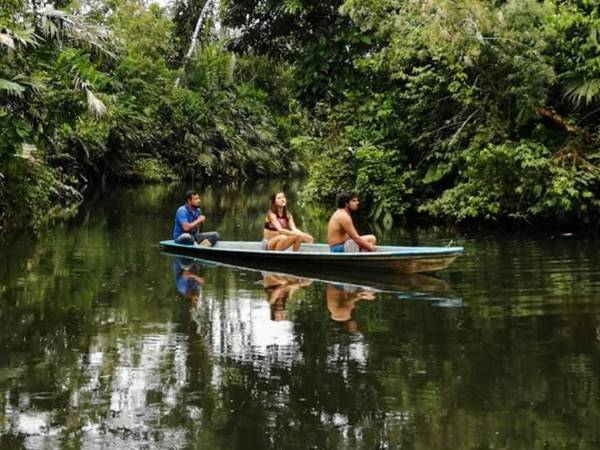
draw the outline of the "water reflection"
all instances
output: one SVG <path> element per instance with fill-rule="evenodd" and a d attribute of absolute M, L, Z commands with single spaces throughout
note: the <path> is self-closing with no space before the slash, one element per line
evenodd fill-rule
<path fill-rule="evenodd" d="M 288 315 L 288 307 L 295 291 L 311 286 L 315 282 L 325 286 L 325 296 L 326 304 L 332 320 L 339 323 L 349 333 L 358 332 L 358 323 L 351 315 L 357 303 L 362 300 L 371 301 L 376 299 L 377 294 L 391 294 L 398 299 L 426 301 L 440 307 L 458 307 L 463 305 L 462 299 L 455 296 L 449 284 L 442 280 L 419 274 L 410 274 L 367 276 L 351 273 L 330 275 L 325 270 L 318 273 L 326 279 L 302 277 L 298 274 L 310 274 L 314 276 L 314 272 L 308 272 L 306 268 L 298 269 L 293 273 L 270 272 L 251 266 L 240 266 L 187 257 L 172 256 L 175 275 L 176 288 L 180 295 L 191 300 L 193 306 L 197 309 L 198 298 L 205 281 L 204 272 L 206 267 L 217 268 L 215 267 L 229 268 L 250 273 L 260 273 L 264 290 L 270 309 L 270 320 L 276 322 L 293 320 Z M 263 329 L 269 328 L 263 324 Z M 252 309 L 258 309 L 255 305 Z"/>
<path fill-rule="evenodd" d="M 342 271 L 335 267 L 319 266 L 313 268 L 306 266 L 287 266 L 283 269 L 276 263 L 271 263 L 263 261 L 237 265 L 223 262 L 187 257 L 185 259 L 203 266 L 216 266 L 227 267 L 242 271 L 259 272 L 265 276 L 270 275 L 278 275 L 282 277 L 282 284 L 289 284 L 292 279 L 305 281 L 309 280 L 338 285 L 346 285 L 367 288 L 375 292 L 396 292 L 408 298 L 413 294 L 417 297 L 423 294 L 435 294 L 441 296 L 447 296 L 454 293 L 449 283 L 433 276 L 420 274 L 388 273 L 377 273 L 354 271 L 346 269 Z M 163 255 L 175 258 L 182 258 L 175 253 L 164 251 Z"/>
<path fill-rule="evenodd" d="M 180 297 L 191 301 L 190 313 L 192 321 L 196 324 L 196 332 L 200 334 L 213 353 L 221 358 L 254 363 L 265 363 L 277 365 L 288 365 L 292 363 L 297 353 L 293 324 L 288 314 L 288 309 L 295 292 L 312 284 L 312 280 L 303 279 L 290 275 L 256 271 L 241 275 L 248 278 L 250 285 L 242 289 L 231 287 L 238 294 L 232 296 L 229 289 L 224 293 L 228 298 L 223 302 L 219 289 L 220 277 L 231 275 L 231 270 L 221 264 L 198 259 L 175 257 L 173 263 L 175 274 L 175 287 Z M 259 295 L 258 285 L 262 286 L 263 295 Z"/>
<path fill-rule="evenodd" d="M 337 284 L 328 284 L 326 290 L 326 295 L 327 305 L 331 319 L 341 324 L 350 333 L 354 333 L 358 331 L 358 326 L 356 322 L 352 317 L 352 313 L 358 301 L 363 300 L 371 301 L 375 299 L 375 292 L 371 289 L 349 285 Z"/>
<path fill-rule="evenodd" d="M 247 448 L 247 441 L 255 448 L 278 448 L 282 439 L 291 439 L 291 448 L 319 447 L 324 438 L 329 442 L 325 448 L 373 448 L 396 418 L 378 410 L 379 397 L 389 402 L 396 398 L 395 390 L 379 384 L 384 378 L 373 377 L 382 356 L 376 333 L 394 336 L 401 296 L 437 298 L 448 286 L 427 278 L 403 279 L 406 290 L 387 291 L 336 280 L 325 281 L 288 274 L 237 268 L 183 257 L 160 258 L 155 266 L 139 265 L 152 268 L 150 274 L 135 278 L 116 271 L 110 263 L 101 271 L 108 286 L 94 293 L 95 304 L 77 306 L 52 303 L 53 296 L 38 308 L 33 295 L 27 301 L 0 304 L 6 326 L 0 329 L 0 363 L 0 448 L 123 448 L 131 445 L 148 448 L 184 448 L 206 439 L 212 448 Z M 97 261 L 82 258 L 74 270 L 84 279 L 98 272 Z M 439 291 L 435 296 L 419 291 L 419 283 Z M 60 294 L 71 291 L 72 285 L 53 285 Z M 154 291 L 151 281 L 161 288 Z M 88 291 L 98 288 L 93 283 Z"/>
<path fill-rule="evenodd" d="M 293 293 L 297 290 L 311 285 L 313 281 L 309 279 L 305 279 L 282 274 L 263 272 L 263 285 L 267 295 L 267 299 L 271 307 L 271 320 L 276 321 L 286 320 L 286 304 L 291 298 Z"/>
<path fill-rule="evenodd" d="M 191 258 L 179 257 L 175 257 L 173 260 L 173 268 L 175 275 L 175 282 L 177 290 L 179 294 L 190 299 L 193 305 L 196 305 L 203 285 L 204 285 L 205 281 L 204 277 L 194 272 L 203 265 L 198 264 Z"/>

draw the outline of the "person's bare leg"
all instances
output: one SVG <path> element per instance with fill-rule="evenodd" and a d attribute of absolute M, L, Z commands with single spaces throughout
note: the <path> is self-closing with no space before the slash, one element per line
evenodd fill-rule
<path fill-rule="evenodd" d="M 301 235 L 299 235 L 295 237 L 295 241 L 293 243 L 293 251 L 297 252 L 300 250 L 301 246 L 303 240 Z"/>
<path fill-rule="evenodd" d="M 367 242 L 373 245 L 376 245 L 377 241 L 377 240 L 376 236 L 372 235 L 364 235 L 360 237 L 364 239 L 367 241 Z M 361 249 L 361 251 L 365 251 L 363 250 Z"/>
<path fill-rule="evenodd" d="M 303 234 L 302 237 L 301 242 L 304 243 L 310 244 L 314 243 L 314 238 L 311 236 L 307 234 Z"/>
<path fill-rule="evenodd" d="M 372 235 L 363 235 L 365 236 L 360 236 L 369 242 L 370 243 L 374 245 L 376 245 L 377 240 L 376 236 Z"/>
<path fill-rule="evenodd" d="M 297 237 L 295 236 L 289 236 L 283 235 L 282 239 L 281 239 L 276 243 L 275 250 L 277 250 L 282 251 L 287 249 L 291 246 L 295 244 Z"/>
<path fill-rule="evenodd" d="M 285 236 L 281 235 L 279 235 L 269 240 L 267 244 L 267 250 L 272 250 L 270 251 L 277 250 L 278 250 L 278 246 L 280 242 Z"/>

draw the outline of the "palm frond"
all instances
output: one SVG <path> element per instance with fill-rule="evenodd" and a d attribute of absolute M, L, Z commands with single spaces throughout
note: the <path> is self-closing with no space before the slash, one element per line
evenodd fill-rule
<path fill-rule="evenodd" d="M 579 106 L 583 101 L 587 106 L 599 97 L 600 93 L 600 79 L 598 78 L 588 79 L 576 78 L 567 79 L 566 85 L 565 96 L 576 105 Z"/>
<path fill-rule="evenodd" d="M 75 87 L 83 92 L 86 96 L 88 111 L 92 114 L 97 118 L 101 118 L 105 116 L 108 110 L 106 106 L 93 92 L 89 83 L 83 79 L 81 77 L 78 73 L 75 73 L 74 79 L 74 83 Z"/>
<path fill-rule="evenodd" d="M 23 24 L 23 27 L 14 29 L 8 31 L 14 41 L 24 46 L 29 45 L 34 46 L 38 46 L 38 41 L 35 32 L 34 28 L 27 24 Z"/>
<path fill-rule="evenodd" d="M 107 107 L 90 89 L 85 89 L 88 108 L 89 112 L 93 114 L 97 118 L 101 118 L 105 116 L 107 112 Z"/>
<path fill-rule="evenodd" d="M 13 78 L 13 81 L 18 82 L 22 85 L 27 86 L 37 93 L 41 92 L 43 90 L 44 86 L 45 77 L 38 73 L 34 73 L 28 76 L 21 74 L 18 75 Z"/>
<path fill-rule="evenodd" d="M 4 32 L 0 32 L 0 44 L 1 44 L 11 49 L 11 50 L 15 50 L 15 44 L 13 39 L 8 33 Z"/>
<path fill-rule="evenodd" d="M 47 38 L 58 39 L 64 38 L 76 41 L 81 45 L 88 47 L 98 52 L 114 58 L 116 58 L 109 48 L 111 42 L 109 30 L 104 27 L 88 23 L 82 17 L 70 14 L 60 10 L 55 9 L 52 5 L 48 5 L 37 13 L 40 19 L 40 26 L 42 34 Z"/>
<path fill-rule="evenodd" d="M 10 95 L 21 96 L 26 89 L 24 86 L 16 82 L 0 78 L 0 91 L 6 91 Z"/>

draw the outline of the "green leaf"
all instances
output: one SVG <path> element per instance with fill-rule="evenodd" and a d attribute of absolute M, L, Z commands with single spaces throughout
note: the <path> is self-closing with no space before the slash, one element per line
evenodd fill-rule
<path fill-rule="evenodd" d="M 429 168 L 424 178 L 423 183 L 426 184 L 431 184 L 436 182 L 440 180 L 449 173 L 452 169 L 452 165 L 445 163 L 440 163 L 440 164 L 433 166 Z"/>
<path fill-rule="evenodd" d="M 301 2 L 297 0 L 284 0 L 283 5 L 283 11 L 287 14 L 291 15 L 295 15 L 303 11 L 303 6 Z"/>
<path fill-rule="evenodd" d="M 372 212 L 370 216 L 370 217 L 373 221 L 377 221 L 381 215 L 383 211 L 383 207 L 381 203 L 380 202 Z"/>
<path fill-rule="evenodd" d="M 586 105 L 592 103 L 600 94 L 600 79 L 598 78 L 588 79 L 572 78 L 568 80 L 567 79 L 565 95 L 570 101 L 577 105 L 584 101 Z"/>
<path fill-rule="evenodd" d="M 32 129 L 32 125 L 28 122 L 22 121 L 18 121 L 20 122 L 17 122 L 15 130 L 18 136 L 23 139 L 31 135 Z"/>
<path fill-rule="evenodd" d="M 19 96 L 26 90 L 25 87 L 18 83 L 13 82 L 5 79 L 0 79 L 0 91 L 3 90 L 7 91 L 10 94 Z"/>
<path fill-rule="evenodd" d="M 386 211 L 386 212 L 383 218 L 383 224 L 384 228 L 386 231 L 391 229 L 393 225 L 393 217 L 391 211 Z"/>

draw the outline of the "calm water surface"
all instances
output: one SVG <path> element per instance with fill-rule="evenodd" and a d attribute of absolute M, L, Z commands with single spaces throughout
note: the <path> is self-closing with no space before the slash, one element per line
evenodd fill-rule
<path fill-rule="evenodd" d="M 357 273 L 340 279 L 317 279 L 221 266 L 161 255 L 156 242 L 170 236 L 174 211 L 180 204 L 184 186 L 117 189 L 94 202 L 75 222 L 40 232 L 35 240 L 28 233 L 0 250 L 0 449 L 36 448 L 379 449 L 589 449 L 600 447 L 600 243 L 591 237 L 509 233 L 467 234 L 445 229 L 374 228 L 364 223 L 361 231 L 377 232 L 383 242 L 407 245 L 446 245 L 450 240 L 466 248 L 466 255 L 444 272 L 431 276 L 398 277 L 392 280 L 370 280 Z M 209 228 L 217 228 L 225 239 L 260 239 L 267 194 L 283 186 L 292 202 L 297 221 L 323 241 L 326 217 L 318 211 L 300 208 L 294 201 L 297 185 L 276 182 L 207 188 L 203 200 Z"/>

